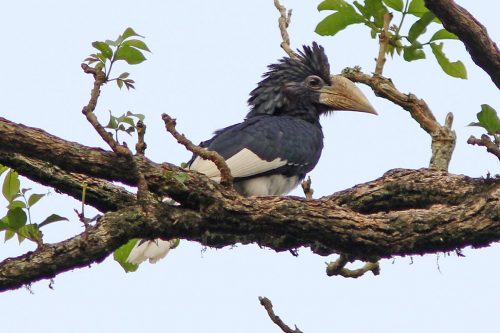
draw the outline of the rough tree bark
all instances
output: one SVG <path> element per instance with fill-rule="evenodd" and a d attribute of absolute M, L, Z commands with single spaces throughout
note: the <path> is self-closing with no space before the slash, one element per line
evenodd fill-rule
<path fill-rule="evenodd" d="M 500 239 L 500 178 L 476 179 L 429 169 L 413 170 L 396 169 L 388 172 L 381 178 L 317 200 L 310 200 L 294 197 L 243 198 L 231 189 L 218 184 L 195 172 L 188 172 L 170 164 L 156 164 L 141 156 L 131 157 L 66 141 L 41 130 L 14 123 L 0 117 L 0 163 L 16 168 L 22 174 L 76 198 L 80 198 L 82 178 L 90 185 L 88 203 L 100 209 L 104 214 L 95 225 L 79 235 L 56 244 L 47 244 L 35 251 L 0 262 L 0 290 L 13 289 L 41 279 L 53 277 L 62 272 L 101 261 L 130 238 L 181 238 L 196 241 L 207 246 L 221 247 L 238 243 L 256 243 L 278 251 L 291 250 L 303 246 L 320 255 L 342 253 L 352 259 L 373 260 L 395 256 L 451 251 L 468 246 L 482 247 Z M 109 181 L 118 181 L 136 187 L 139 180 L 131 170 L 135 165 L 142 172 L 152 193 L 147 202 L 136 200 L 135 196 Z M 171 206 L 156 199 L 168 195 L 179 202 L 180 206 Z M 179 173 L 186 174 L 185 180 L 179 182 Z"/>
<path fill-rule="evenodd" d="M 212 182 L 204 176 L 167 163 L 157 165 L 140 154 L 135 156 L 111 142 L 112 151 L 88 147 L 53 136 L 39 129 L 29 127 L 0 118 L 0 163 L 16 169 L 20 174 L 80 200 L 82 182 L 87 184 L 86 202 L 104 213 L 95 224 L 73 238 L 54 244 L 45 244 L 32 252 L 0 262 L 0 291 L 14 289 L 39 280 L 53 277 L 60 273 L 101 261 L 131 238 L 183 238 L 214 247 L 254 243 L 280 251 L 307 247 L 319 255 L 340 254 L 343 261 L 356 260 L 376 261 L 381 258 L 458 250 L 467 246 L 481 247 L 500 240 L 500 178 L 473 178 L 430 169 L 411 170 L 397 169 L 389 171 L 379 179 L 315 200 L 291 197 L 244 198 L 228 187 Z M 496 45 L 488 36 L 485 28 L 466 11 L 450 0 L 425 0 L 425 4 L 443 23 L 446 28 L 457 35 L 466 46 L 474 61 L 490 75 L 495 84 L 499 86 L 500 61 Z M 407 109 L 431 135 L 444 129 L 451 133 L 451 126 L 441 127 L 433 118 L 419 116 L 419 107 L 408 105 Z M 151 194 L 139 197 L 113 182 L 120 182 Z M 377 83 L 357 72 L 355 79 L 377 89 Z M 278 6 L 282 16 L 281 31 L 286 33 L 287 17 L 284 7 Z M 414 101 L 407 96 L 396 96 L 402 106 Z M 166 195 L 180 204 L 173 206 L 160 201 Z M 90 103 L 85 114 L 91 117 L 94 104 Z M 284 34 L 283 41 L 288 46 L 288 35 Z"/>

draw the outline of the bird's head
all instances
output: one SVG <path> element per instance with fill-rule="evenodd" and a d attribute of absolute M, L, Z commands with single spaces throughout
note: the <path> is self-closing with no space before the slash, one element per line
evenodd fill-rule
<path fill-rule="evenodd" d="M 248 102 L 251 108 L 246 118 L 262 115 L 287 115 L 300 117 L 310 121 L 317 121 L 321 114 L 333 111 L 347 110 L 377 114 L 362 92 L 349 80 L 341 76 L 331 76 L 329 62 L 323 48 L 314 42 L 312 47 L 304 46 L 302 51 L 298 49 L 298 56 L 294 58 L 287 57 L 283 58 L 277 63 L 269 66 L 269 71 L 264 74 L 263 79 L 251 93 Z"/>

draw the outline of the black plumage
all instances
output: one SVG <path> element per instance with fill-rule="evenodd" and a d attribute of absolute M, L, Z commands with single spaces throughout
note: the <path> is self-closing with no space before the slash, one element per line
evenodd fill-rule
<path fill-rule="evenodd" d="M 212 139 L 201 143 L 201 146 L 217 152 L 225 158 L 232 172 L 235 182 L 235 187 L 242 195 L 282 195 L 293 189 L 318 162 L 323 148 L 323 134 L 319 119 L 320 115 L 342 107 L 336 105 L 335 99 L 324 97 L 340 87 L 332 87 L 332 79 L 328 59 L 322 47 L 313 42 L 312 47 L 304 46 L 296 58 L 285 57 L 275 64 L 269 65 L 269 71 L 264 74 L 263 79 L 251 93 L 248 102 L 251 109 L 243 122 L 217 131 Z M 190 168 L 205 174 L 211 178 L 218 179 L 219 173 L 214 164 L 194 155 L 190 163 Z M 365 103 L 365 112 L 374 112 L 370 105 Z M 253 172 L 247 168 L 241 164 L 254 166 Z M 341 85 L 346 81 L 341 81 Z"/>

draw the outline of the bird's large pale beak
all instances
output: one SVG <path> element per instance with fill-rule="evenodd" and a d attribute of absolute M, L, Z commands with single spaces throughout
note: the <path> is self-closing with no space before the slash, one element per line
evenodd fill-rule
<path fill-rule="evenodd" d="M 345 77 L 339 75 L 331 76 L 332 85 L 323 87 L 320 91 L 320 103 L 328 106 L 335 110 L 341 111 L 342 110 L 364 112 L 377 115 L 377 113 L 366 97 L 354 83 Z"/>

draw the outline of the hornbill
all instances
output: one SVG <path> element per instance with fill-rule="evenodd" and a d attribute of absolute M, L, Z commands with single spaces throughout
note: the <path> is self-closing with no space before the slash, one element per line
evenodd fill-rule
<path fill-rule="evenodd" d="M 335 111 L 346 110 L 377 114 L 360 90 L 349 80 L 341 76 L 331 76 L 328 59 L 323 48 L 314 42 L 311 47 L 303 45 L 303 50 L 299 50 L 297 57 L 285 57 L 275 64 L 270 65 L 262 80 L 250 94 L 248 102 L 250 110 L 243 122 L 216 131 L 214 137 L 201 143 L 200 146 L 219 153 L 225 160 L 234 178 L 234 189 L 244 196 L 265 196 L 286 194 L 296 187 L 317 164 L 323 148 L 323 134 L 319 119 L 320 115 Z M 151 241 L 140 240 L 131 252 L 127 260 L 132 263 L 139 263 L 147 259 L 151 262 L 155 262 L 166 255 L 170 247 L 170 241 L 157 240 Z M 213 162 L 201 158 L 195 155 L 188 164 L 190 170 L 197 171 L 216 181 L 220 181 L 220 172 Z"/>

